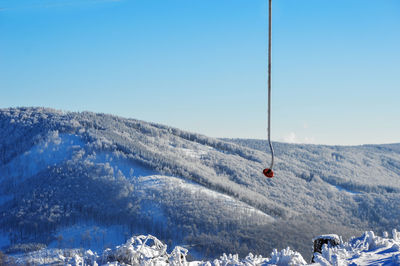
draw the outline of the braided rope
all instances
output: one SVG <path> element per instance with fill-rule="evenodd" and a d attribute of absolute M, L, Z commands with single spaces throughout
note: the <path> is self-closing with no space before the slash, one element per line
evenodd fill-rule
<path fill-rule="evenodd" d="M 274 164 L 274 150 L 271 141 L 271 60 L 272 40 L 272 0 L 269 0 L 269 29 L 268 56 L 268 141 L 271 153 L 271 163 L 269 169 L 273 170 L 272 169 Z"/>

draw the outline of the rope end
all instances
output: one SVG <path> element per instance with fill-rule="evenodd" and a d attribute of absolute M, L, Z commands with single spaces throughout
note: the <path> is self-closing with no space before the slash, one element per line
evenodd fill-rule
<path fill-rule="evenodd" d="M 263 171 L 263 173 L 267 178 L 271 178 L 275 175 L 274 174 L 273 170 L 269 168 L 265 168 Z"/>

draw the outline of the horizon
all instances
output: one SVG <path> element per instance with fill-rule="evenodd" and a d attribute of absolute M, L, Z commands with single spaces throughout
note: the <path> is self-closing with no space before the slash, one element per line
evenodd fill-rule
<path fill-rule="evenodd" d="M 23 106 L 41 106 L 66 111 L 87 111 L 109 114 L 161 124 L 217 138 L 267 139 L 267 1 L 224 0 L 187 2 L 178 0 L 161 1 L 97 0 L 22 1 L 0 0 L 0 108 Z M 399 71 L 400 23 L 400 2 L 395 0 L 380 2 L 373 0 L 343 0 L 332 2 L 312 0 L 306 2 L 273 0 L 272 87 L 272 140 L 276 142 L 350 146 L 400 143 Z"/>
<path fill-rule="evenodd" d="M 20 109 L 30 108 L 37 109 L 35 108 L 42 109 L 53 110 L 58 112 L 67 113 L 82 113 L 87 112 L 97 114 L 103 114 L 125 119 L 131 119 L 147 123 L 154 124 L 158 124 L 174 128 L 185 131 L 191 133 L 203 135 L 202 133 L 186 130 L 165 124 L 160 123 L 152 121 L 141 120 L 134 117 L 127 117 L 108 113 L 98 112 L 94 112 L 89 110 L 75 111 L 60 109 L 50 107 L 38 106 L 18 106 L 16 107 L 10 107 L 0 108 L 0 110 L 5 109 L 11 108 Z M 310 143 L 292 142 L 288 142 L 277 140 L 272 140 L 273 143 L 291 144 L 296 145 L 305 145 L 328 146 L 352 147 L 362 146 L 366 146 L 373 145 L 371 146 L 390 145 L 395 145 L 400 144 L 400 142 L 378 143 L 368 143 L 352 145 L 353 144 L 332 144 Z M 243 138 L 231 137 L 233 138 L 225 137 L 213 137 L 206 135 L 204 136 L 222 140 L 226 139 L 231 140 L 239 139 L 246 140 L 256 140 L 267 141 L 267 138 Z M 268 151 L 269 153 L 269 148 Z"/>

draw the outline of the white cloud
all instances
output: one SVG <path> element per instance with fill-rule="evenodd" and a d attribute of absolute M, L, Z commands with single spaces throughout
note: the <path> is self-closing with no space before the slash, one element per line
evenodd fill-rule
<path fill-rule="evenodd" d="M 286 135 L 283 137 L 283 141 L 289 143 L 297 143 L 297 137 L 295 133 L 294 132 L 290 132 L 290 133 Z"/>
<path fill-rule="evenodd" d="M 286 135 L 283 136 L 282 141 L 288 143 L 298 143 L 311 144 L 315 144 L 315 138 L 311 136 L 309 137 L 298 137 L 296 133 L 295 132 L 291 132 Z"/>
<path fill-rule="evenodd" d="M 316 144 L 315 138 L 311 136 L 312 137 L 306 137 L 304 138 L 304 142 L 302 143 L 311 144 Z"/>

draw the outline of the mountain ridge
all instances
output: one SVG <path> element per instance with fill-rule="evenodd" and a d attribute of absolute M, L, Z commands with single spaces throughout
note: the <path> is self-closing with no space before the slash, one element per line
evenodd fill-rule
<path fill-rule="evenodd" d="M 268 252 L 273 248 L 283 248 L 290 245 L 304 254 L 309 254 L 309 239 L 318 234 L 334 231 L 346 237 L 368 229 L 389 230 L 396 227 L 400 216 L 398 208 L 400 183 L 400 144 L 393 144 L 340 147 L 335 146 L 274 143 L 276 151 L 276 177 L 269 181 L 260 173 L 269 159 L 264 140 L 216 139 L 158 124 L 104 114 L 67 112 L 44 108 L 0 108 L 0 183 L 0 223 L 11 246 L 21 242 L 41 241 L 46 244 L 53 243 L 61 229 L 77 223 L 93 220 L 102 225 L 123 225 L 128 235 L 140 233 L 150 233 L 166 241 L 191 245 L 204 256 L 214 256 L 226 250 L 246 255 L 249 251 Z M 216 243 L 220 243 L 220 250 L 210 249 Z M 224 204 L 225 195 L 232 199 Z"/>

